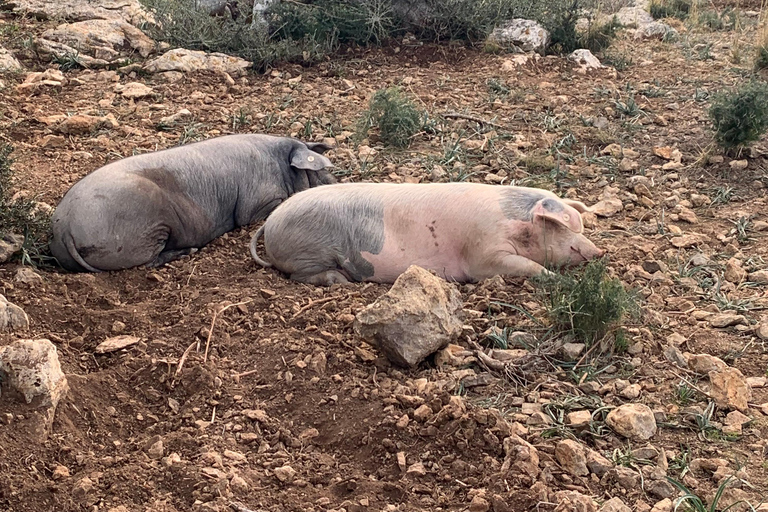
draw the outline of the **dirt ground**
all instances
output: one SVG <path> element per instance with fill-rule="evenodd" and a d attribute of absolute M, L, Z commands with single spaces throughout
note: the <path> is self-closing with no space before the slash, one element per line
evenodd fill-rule
<path fill-rule="evenodd" d="M 682 30 L 678 42 L 637 41 L 625 30 L 609 51 L 622 65 L 579 74 L 566 58 L 546 57 L 516 67 L 507 55 L 493 55 L 455 45 L 400 44 L 381 49 L 355 50 L 309 69 L 286 64 L 265 75 L 250 74 L 230 86 L 220 74 L 189 74 L 175 84 L 153 75 L 126 76 L 82 70 L 67 71 L 68 84 L 26 96 L 13 89 L 24 77 L 3 77 L 7 87 L 0 91 L 0 139 L 14 144 L 18 186 L 53 206 L 76 180 L 112 160 L 189 141 L 237 132 L 263 132 L 317 141 L 334 136 L 338 147 L 329 153 L 341 180 L 416 182 L 455 179 L 543 186 L 595 204 L 607 186 L 618 188 L 626 208 L 612 217 L 598 217 L 586 233 L 608 252 L 611 272 L 641 292 L 646 315 L 628 328 L 631 353 L 614 355 L 608 372 L 574 376 L 555 368 L 530 374 L 524 383 L 492 375 L 476 362 L 438 368 L 431 359 L 412 372 L 397 368 L 351 332 L 354 315 L 389 287 L 365 284 L 321 288 L 293 283 L 275 271 L 258 268 L 247 252 L 254 225 L 228 233 L 192 256 L 163 267 L 90 275 L 38 270 L 39 280 L 17 280 L 18 263 L 0 266 L 0 291 L 30 316 L 30 332 L 0 335 L 0 346 L 24 336 L 54 341 L 71 390 L 58 407 L 51 434 L 42 442 L 31 434 L 27 406 L 0 398 L 0 509 L 10 512 L 96 510 L 152 511 L 225 510 L 232 503 L 266 511 L 463 510 L 555 510 L 556 491 L 577 490 L 601 502 L 617 495 L 633 510 L 648 510 L 659 500 L 641 486 L 627 488 L 596 476 L 576 477 L 562 470 L 553 453 L 560 436 L 533 422 L 521 406 L 590 397 L 612 407 L 630 401 L 605 389 L 616 378 L 642 385 L 638 400 L 667 417 L 649 443 L 666 451 L 673 479 L 694 459 L 720 457 L 744 472 L 738 495 L 757 503 L 768 494 L 768 410 L 752 406 L 742 436 L 705 435 L 685 421 L 677 390 L 683 377 L 703 389 L 708 380 L 677 368 L 661 354 L 671 334 L 684 336 L 681 350 L 718 356 L 750 377 L 766 377 L 768 349 L 753 331 L 768 306 L 767 286 L 723 280 L 725 264 L 734 255 L 749 272 L 765 268 L 768 249 L 765 239 L 767 164 L 763 142 L 743 156 L 748 167 L 736 170 L 712 148 L 706 108 L 715 91 L 741 81 L 751 64 L 756 18 L 745 16 L 740 31 Z M 436 121 L 436 133 L 419 133 L 408 150 L 390 150 L 372 137 L 361 144 L 378 150 L 369 157 L 351 140 L 356 121 L 374 90 L 398 84 Z M 486 331 L 494 326 L 538 333 L 536 325 L 508 302 L 543 319 L 543 311 L 524 279 L 498 278 L 459 287 L 468 312 L 465 337 L 487 346 Z M 114 115 L 120 126 L 83 136 L 66 136 L 62 147 L 55 146 L 42 116 L 74 114 Z M 538 449 L 541 472 L 536 478 L 504 468 L 504 439 L 512 430 Z M 578 437 L 610 460 L 646 470 L 641 460 L 621 455 L 641 445 L 610 433 Z M 707 195 L 713 204 L 693 205 L 695 224 L 681 220 L 667 204 L 671 196 Z M 734 309 L 745 315 L 748 324 L 716 329 L 695 313 Z M 154 88 L 155 99 L 132 102 L 112 92 L 115 84 L 140 81 Z M 118 334 L 136 335 L 142 341 L 124 351 L 102 355 L 93 352 L 98 343 Z M 690 472 L 684 481 L 703 497 L 713 494 L 717 480 Z M 186 107 L 193 119 L 159 131 L 158 120 Z M 0 26 L 19 25 L 21 33 L 40 33 L 47 24 L 5 17 Z M 671 170 L 653 147 L 679 149 L 682 164 Z M 695 246 L 678 249 L 672 242 L 676 230 L 702 236 Z M 649 202 L 638 195 L 630 177 L 651 177 Z M 428 422 L 415 418 L 413 412 L 424 403 L 435 413 Z M 768 403 L 768 388 L 753 388 L 752 404 Z M 29 56 L 22 62 L 31 72 L 50 66 Z M 700 251 L 713 261 L 708 267 L 689 263 Z M 440 116 L 449 112 L 471 115 L 492 123 Z M 644 272 L 641 264 L 661 262 L 661 273 Z M 689 406 L 707 407 L 707 398 L 699 392 Z M 6 30 L 4 45 L 22 47 Z M 717 410 L 711 421 L 722 423 L 726 411 Z M 633 97 L 639 110 L 621 110 Z M 216 317 L 217 308 L 239 302 Z M 626 160 L 610 151 L 624 147 Z M 600 384 L 585 393 L 586 380 Z"/>

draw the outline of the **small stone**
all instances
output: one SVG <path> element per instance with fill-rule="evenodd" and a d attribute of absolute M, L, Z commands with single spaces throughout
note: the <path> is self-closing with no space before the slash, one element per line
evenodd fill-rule
<path fill-rule="evenodd" d="M 760 376 L 762 377 L 747 377 L 746 380 L 748 386 L 753 389 L 756 388 L 761 388 L 765 387 L 768 383 L 768 378 Z"/>
<path fill-rule="evenodd" d="M 709 323 L 712 327 L 719 328 L 723 328 L 738 325 L 744 325 L 748 324 L 746 316 L 732 313 L 721 313 L 719 314 L 715 314 L 709 317 Z"/>
<path fill-rule="evenodd" d="M 230 486 L 234 492 L 239 494 L 243 494 L 247 493 L 250 489 L 250 487 L 246 481 L 241 477 L 235 474 L 230 480 Z"/>
<path fill-rule="evenodd" d="M 133 336 L 125 335 L 121 335 L 106 340 L 98 345 L 95 350 L 95 353 L 99 354 L 103 354 L 112 352 L 123 349 L 136 344 L 140 341 L 140 338 Z"/>
<path fill-rule="evenodd" d="M 693 211 L 689 209 L 684 207 L 680 207 L 680 211 L 678 212 L 678 216 L 680 220 L 682 220 L 691 224 L 695 224 L 699 221 L 696 215 Z"/>
<path fill-rule="evenodd" d="M 651 510 L 651 512 L 673 512 L 674 505 L 670 498 L 665 498 L 655 504 Z"/>
<path fill-rule="evenodd" d="M 425 476 L 427 473 L 426 469 L 423 463 L 417 462 L 408 467 L 406 474 L 409 475 L 416 476 L 418 477 Z"/>
<path fill-rule="evenodd" d="M 673 345 L 668 345 L 663 352 L 664 356 L 671 362 L 676 365 L 682 368 L 688 368 L 688 363 L 681 350 L 677 346 Z"/>
<path fill-rule="evenodd" d="M 726 416 L 724 423 L 726 425 L 737 425 L 742 426 L 749 423 L 753 420 L 739 411 L 730 411 Z"/>
<path fill-rule="evenodd" d="M 748 411 L 748 403 L 752 396 L 751 389 L 747 384 L 746 380 L 741 372 L 735 368 L 727 368 L 722 370 L 709 372 L 710 386 L 710 393 L 719 407 L 732 410 L 744 411 Z"/>
<path fill-rule="evenodd" d="M 586 465 L 586 457 L 584 448 L 577 442 L 569 439 L 558 442 L 555 449 L 555 457 L 560 465 L 570 474 L 576 476 L 584 476 L 588 475 L 589 471 Z"/>
<path fill-rule="evenodd" d="M 0 264 L 7 262 L 12 257 L 21 250 L 25 241 L 24 236 L 14 233 L 11 233 L 0 236 Z"/>
<path fill-rule="evenodd" d="M 289 465 L 285 465 L 274 469 L 274 473 L 277 479 L 284 483 L 289 483 L 293 481 L 297 472 Z"/>
<path fill-rule="evenodd" d="M 490 504 L 487 499 L 482 496 L 478 494 L 474 496 L 469 506 L 469 512 L 487 512 L 490 508 Z"/>
<path fill-rule="evenodd" d="M 625 505 L 623 501 L 618 497 L 613 497 L 604 503 L 602 507 L 599 510 L 599 512 L 632 512 L 632 509 Z"/>
<path fill-rule="evenodd" d="M 747 274 L 746 270 L 741 267 L 741 263 L 735 258 L 730 258 L 726 263 L 725 267 L 724 276 L 725 280 L 737 284 L 742 282 L 746 278 Z"/>
<path fill-rule="evenodd" d="M 719 371 L 728 368 L 728 365 L 718 357 L 703 353 L 689 356 L 688 359 L 688 367 L 697 373 L 704 375 L 708 374 L 711 371 Z"/>
<path fill-rule="evenodd" d="M 414 411 L 413 416 L 417 421 L 424 422 L 428 419 L 433 415 L 433 411 L 427 404 L 423 404 Z"/>
<path fill-rule="evenodd" d="M 162 440 L 158 440 L 149 447 L 147 451 L 147 455 L 152 459 L 158 460 L 162 458 L 164 454 L 164 446 Z"/>
<path fill-rule="evenodd" d="M 554 512 L 597 512 L 597 505 L 590 497 L 576 491 L 569 490 L 555 492 L 555 494 L 557 505 L 554 509 Z"/>
<path fill-rule="evenodd" d="M 565 343 L 562 347 L 563 354 L 567 359 L 571 361 L 575 360 L 580 357 L 585 348 L 585 344 L 581 343 Z"/>
<path fill-rule="evenodd" d="M 125 86 L 119 84 L 115 86 L 115 92 L 120 93 L 124 98 L 131 99 L 139 99 L 154 95 L 154 91 L 151 87 L 139 82 L 131 82 L 124 85 Z"/>
<path fill-rule="evenodd" d="M 46 148 L 53 149 L 62 148 L 66 147 L 66 140 L 63 136 L 57 135 L 47 135 L 42 139 L 40 143 L 41 147 Z"/>
<path fill-rule="evenodd" d="M 54 470 L 52 475 L 52 479 L 56 481 L 65 479 L 70 477 L 70 472 L 68 468 L 59 464 Z"/>
<path fill-rule="evenodd" d="M 402 452 L 397 452 L 396 456 L 398 465 L 399 469 L 400 467 L 401 472 L 405 472 L 407 468 L 406 463 L 406 457 L 405 453 L 401 451 Z"/>
<path fill-rule="evenodd" d="M 624 404 L 611 411 L 606 418 L 606 424 L 619 434 L 630 439 L 643 440 L 648 440 L 656 433 L 657 427 L 654 415 L 650 408 L 643 404 L 632 403 L 634 404 Z"/>
<path fill-rule="evenodd" d="M 755 334 L 761 339 L 768 340 L 768 321 L 764 320 L 758 324 L 755 330 Z"/>
<path fill-rule="evenodd" d="M 642 387 L 638 383 L 629 385 L 623 389 L 620 393 L 621 396 L 627 399 L 632 400 L 637 398 L 640 396 Z"/>
<path fill-rule="evenodd" d="M 745 170 L 748 166 L 748 160 L 744 159 L 742 160 L 732 160 L 729 164 L 732 170 L 737 171 Z"/>
<path fill-rule="evenodd" d="M 581 428 L 589 426 L 592 418 L 590 410 L 580 410 L 578 411 L 573 411 L 567 414 L 567 424 L 574 428 Z"/>
<path fill-rule="evenodd" d="M 612 217 L 624 209 L 621 199 L 615 197 L 603 199 L 591 207 L 592 212 L 601 217 Z"/>
<path fill-rule="evenodd" d="M 768 270 L 757 270 L 759 271 L 752 272 L 748 274 L 748 281 L 759 284 L 768 284 Z"/>
<path fill-rule="evenodd" d="M 4 295 L 0 295 L 0 332 L 5 332 L 22 331 L 29 328 L 29 320 L 27 315 L 22 308 L 12 303 L 8 302 Z"/>
<path fill-rule="evenodd" d="M 654 497 L 661 499 L 665 499 L 675 497 L 678 491 L 671 483 L 666 480 L 653 480 L 647 483 L 647 492 Z"/>

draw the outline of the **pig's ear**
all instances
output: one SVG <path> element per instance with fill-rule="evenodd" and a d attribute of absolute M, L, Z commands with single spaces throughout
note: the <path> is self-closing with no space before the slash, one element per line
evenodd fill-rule
<path fill-rule="evenodd" d="M 326 157 L 317 152 L 313 151 L 302 145 L 295 148 L 292 153 L 290 162 L 291 166 L 300 169 L 317 171 L 328 168 L 332 168 L 334 167 L 330 160 Z"/>
<path fill-rule="evenodd" d="M 580 213 L 573 207 L 564 203 L 559 200 L 546 199 L 537 203 L 532 213 L 535 217 L 539 217 L 559 224 L 576 233 L 582 233 L 584 229 Z"/>
<path fill-rule="evenodd" d="M 329 150 L 333 149 L 333 147 L 327 144 L 320 142 L 306 142 L 305 145 L 311 150 L 318 153 L 322 154 Z"/>
<path fill-rule="evenodd" d="M 561 199 L 565 204 L 572 207 L 580 213 L 592 212 L 592 208 L 583 203 L 584 202 L 568 199 Z"/>

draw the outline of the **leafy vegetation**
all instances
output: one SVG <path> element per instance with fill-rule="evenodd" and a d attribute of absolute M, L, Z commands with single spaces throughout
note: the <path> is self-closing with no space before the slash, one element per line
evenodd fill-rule
<path fill-rule="evenodd" d="M 13 181 L 12 160 L 10 156 L 13 151 L 13 147 L 5 143 L 0 148 L 0 238 L 8 236 L 12 234 L 23 235 L 25 239 L 21 253 L 21 258 L 24 263 L 31 264 L 39 264 L 47 260 L 47 244 L 50 228 L 50 215 L 39 208 L 34 200 L 22 196 L 14 197 L 11 192 Z"/>
<path fill-rule="evenodd" d="M 392 87 L 385 89 L 380 89 L 374 94 L 370 101 L 368 110 L 364 112 L 360 120 L 360 134 L 367 134 L 371 126 L 379 129 L 379 136 L 385 144 L 401 148 L 409 146 L 412 138 L 422 126 L 422 115 L 410 99 L 403 95 L 399 87 Z"/>
<path fill-rule="evenodd" d="M 718 93 L 713 100 L 709 112 L 709 116 L 713 124 L 716 142 L 727 150 L 743 147 L 759 140 L 768 128 L 768 83 L 757 79 L 753 79 L 736 88 Z"/>
<path fill-rule="evenodd" d="M 634 293 L 626 291 L 619 279 L 608 277 L 605 263 L 601 260 L 594 260 L 587 263 L 582 269 L 542 276 L 535 278 L 538 293 L 547 310 L 547 314 L 556 330 L 572 333 L 576 338 L 589 345 L 601 341 L 607 334 L 617 331 L 626 315 L 635 316 L 639 314 L 639 307 Z"/>

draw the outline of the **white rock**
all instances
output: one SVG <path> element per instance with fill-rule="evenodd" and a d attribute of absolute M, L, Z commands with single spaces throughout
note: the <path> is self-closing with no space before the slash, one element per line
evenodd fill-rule
<path fill-rule="evenodd" d="M 135 25 L 149 22 L 154 24 L 154 18 L 141 4 L 140 0 L 14 0 L 10 3 L 14 12 L 28 14 L 38 18 L 47 19 L 61 19 L 71 21 L 79 21 L 96 19 L 111 20 L 123 20 Z"/>
<path fill-rule="evenodd" d="M 748 403 L 752 396 L 751 390 L 743 374 L 737 369 L 731 367 L 717 371 L 710 371 L 708 375 L 710 380 L 710 393 L 718 406 L 725 409 L 734 410 L 745 412 L 748 410 Z"/>
<path fill-rule="evenodd" d="M 29 321 L 28 317 L 21 307 L 7 301 L 6 297 L 0 294 L 0 332 L 11 332 L 19 330 L 26 330 L 29 326 Z"/>
<path fill-rule="evenodd" d="M 61 369 L 56 348 L 48 339 L 29 340 L 24 338 L 0 349 L 0 382 L 20 395 L 29 404 L 35 407 L 28 420 L 33 423 L 28 427 L 39 440 L 45 439 L 50 429 L 58 403 L 68 390 L 67 380 Z"/>
<path fill-rule="evenodd" d="M 622 405 L 611 411 L 606 418 L 606 424 L 619 434 L 630 439 L 641 440 L 647 440 L 655 435 L 657 428 L 655 417 L 651 409 L 647 405 L 636 403 Z"/>
<path fill-rule="evenodd" d="M 154 41 L 133 25 L 121 20 L 111 20 L 93 19 L 74 23 L 63 24 L 42 33 L 41 39 L 66 45 L 77 50 L 77 54 L 86 54 L 96 59 L 100 59 L 111 62 L 116 60 L 120 57 L 128 57 L 131 53 L 136 52 L 144 58 L 148 57 L 155 47 Z"/>
<path fill-rule="evenodd" d="M 125 85 L 117 84 L 114 91 L 120 93 L 124 97 L 128 99 L 138 99 L 154 95 L 154 91 L 151 87 L 139 82 L 131 82 Z"/>
<path fill-rule="evenodd" d="M 494 29 L 488 37 L 487 42 L 505 47 L 513 46 L 521 49 L 525 52 L 535 52 L 543 55 L 550 42 L 550 34 L 542 25 L 535 21 L 519 18 L 515 18 Z"/>
<path fill-rule="evenodd" d="M 4 236 L 0 237 L 0 264 L 7 262 L 13 255 L 20 251 L 24 244 L 25 238 L 21 235 L 11 233 Z"/>
<path fill-rule="evenodd" d="M 634 37 L 636 40 L 649 39 L 663 39 L 677 36 L 677 31 L 670 26 L 664 23 L 656 21 L 639 26 L 635 32 Z"/>
<path fill-rule="evenodd" d="M 179 48 L 170 50 L 162 55 L 145 63 L 143 69 L 148 72 L 155 73 L 172 71 L 189 72 L 205 70 L 219 72 L 225 72 L 232 76 L 240 76 L 244 74 L 246 69 L 250 67 L 252 63 L 243 59 L 221 53 L 208 53 L 201 51 L 196 51 Z"/>
<path fill-rule="evenodd" d="M 415 366 L 428 356 L 443 347 L 458 337 L 462 330 L 462 299 L 456 287 L 419 266 L 410 266 L 394 283 L 390 290 L 357 314 L 354 324 L 355 332 L 365 340 L 377 346 L 394 363 L 408 367 Z"/>
<path fill-rule="evenodd" d="M 576 49 L 568 57 L 568 59 L 578 64 L 582 70 L 586 70 L 597 69 L 605 67 L 601 63 L 591 52 L 590 50 L 584 49 Z"/>
<path fill-rule="evenodd" d="M 12 72 L 19 72 L 23 70 L 22 66 L 18 61 L 6 48 L 0 47 L 0 74 L 5 73 Z"/>

